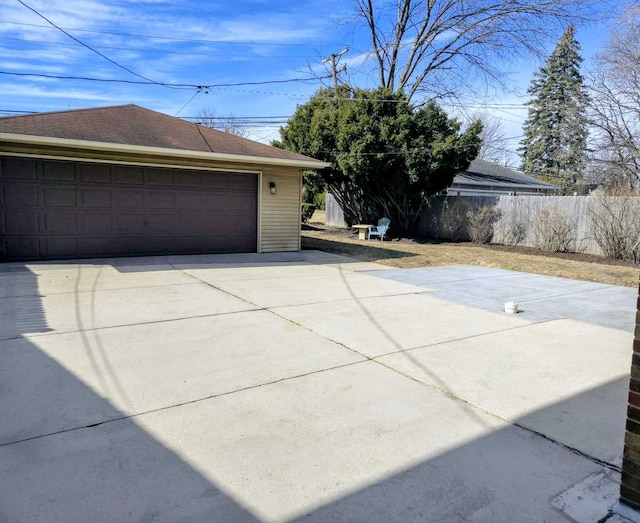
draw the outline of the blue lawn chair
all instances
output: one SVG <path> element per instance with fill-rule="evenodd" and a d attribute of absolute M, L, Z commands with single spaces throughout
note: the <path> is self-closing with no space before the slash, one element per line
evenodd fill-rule
<path fill-rule="evenodd" d="M 377 226 L 369 226 L 368 231 L 368 237 L 370 240 L 372 236 L 376 236 L 380 237 L 380 241 L 383 241 L 386 233 L 389 228 L 390 223 L 390 219 L 385 217 L 380 219 Z"/>

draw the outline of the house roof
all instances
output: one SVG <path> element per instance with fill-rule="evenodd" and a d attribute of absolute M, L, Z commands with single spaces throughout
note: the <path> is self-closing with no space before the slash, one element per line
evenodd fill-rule
<path fill-rule="evenodd" d="M 323 163 L 308 157 L 216 130 L 131 104 L 125 105 L 4 117 L 0 118 L 0 134 L 52 138 L 71 143 L 77 141 L 169 150 L 209 153 L 216 155 L 247 157 L 281 160 L 288 164 L 314 162 L 318 164 Z"/>
<path fill-rule="evenodd" d="M 555 185 L 547 183 L 504 166 L 481 159 L 475 159 L 471 163 L 467 170 L 455 176 L 453 181 L 453 185 L 470 184 L 481 186 L 525 186 L 531 188 L 553 190 L 558 189 Z"/>

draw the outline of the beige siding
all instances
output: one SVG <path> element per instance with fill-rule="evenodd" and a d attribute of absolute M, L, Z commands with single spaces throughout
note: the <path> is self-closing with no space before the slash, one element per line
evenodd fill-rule
<path fill-rule="evenodd" d="M 301 178 L 300 170 L 288 168 L 275 168 L 265 167 L 262 172 L 261 239 L 261 252 L 296 251 L 300 249 L 300 212 Z M 275 182 L 277 189 L 277 195 L 272 195 L 269 191 L 269 182 Z"/>

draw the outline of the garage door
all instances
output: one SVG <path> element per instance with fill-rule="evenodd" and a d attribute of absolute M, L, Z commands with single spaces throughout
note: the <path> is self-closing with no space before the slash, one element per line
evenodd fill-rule
<path fill-rule="evenodd" d="M 257 244 L 257 174 L 202 171 L 121 165 L 9 158 L 1 158 L 0 185 L 2 208 L 2 259 L 7 260 L 182 253 L 210 253 L 255 252 Z"/>

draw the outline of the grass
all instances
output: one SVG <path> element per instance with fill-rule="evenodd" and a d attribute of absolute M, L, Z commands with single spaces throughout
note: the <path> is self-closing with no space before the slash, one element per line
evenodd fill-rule
<path fill-rule="evenodd" d="M 303 229 L 302 235 L 302 245 L 304 249 L 312 249 L 349 256 L 364 261 L 370 261 L 397 268 L 410 268 L 459 264 L 474 265 L 541 274 L 629 287 L 638 287 L 640 267 L 627 262 L 616 262 L 592 255 L 565 253 L 549 253 L 530 248 L 493 245 L 477 245 L 470 243 L 437 242 L 415 239 L 395 239 L 382 243 L 376 240 L 365 241 L 358 240 L 357 233 L 348 229 L 327 227 L 322 225 L 313 224 Z"/>

